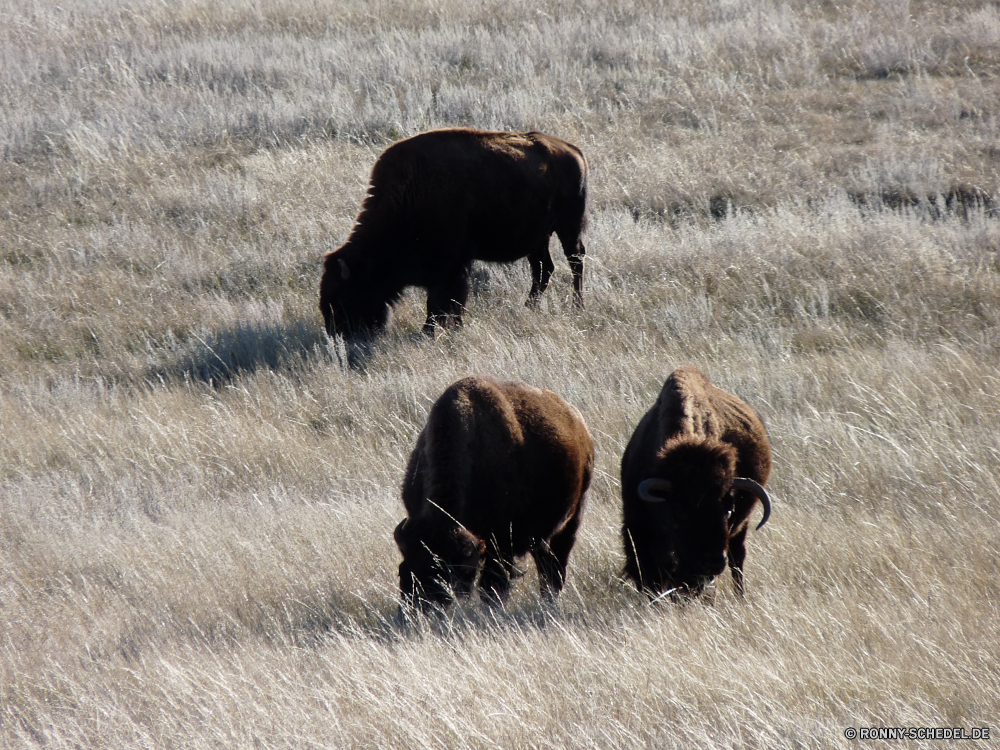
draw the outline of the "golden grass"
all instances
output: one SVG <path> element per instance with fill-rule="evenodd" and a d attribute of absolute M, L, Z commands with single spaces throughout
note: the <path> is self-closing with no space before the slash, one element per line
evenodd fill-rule
<path fill-rule="evenodd" d="M 847 726 L 990 726 L 1000 710 L 997 424 L 1000 416 L 1000 226 L 995 215 L 1000 15 L 986 2 L 662 3 L 383 2 L 173 3 L 78 2 L 71 8 L 9 0 L 0 38 L 0 744 L 12 747 L 658 747 L 802 748 L 908 746 L 843 739 Z M 431 340 L 421 336 L 424 296 L 407 293 L 386 336 L 365 347 L 326 339 L 316 307 L 321 255 L 347 237 L 375 157 L 393 139 L 444 125 L 544 129 L 581 144 L 593 165 L 585 311 L 574 311 L 564 259 L 538 311 L 522 306 L 530 282 L 523 264 L 481 270 L 464 329 Z M 597 443 L 597 472 L 564 595 L 552 607 L 539 600 L 534 571 L 517 583 L 507 612 L 493 613 L 473 599 L 439 620 L 397 621 L 399 481 L 430 404 L 455 379 L 479 371 L 554 389 L 581 410 Z M 775 447 L 774 516 L 749 542 L 745 603 L 721 579 L 715 606 L 651 607 L 621 579 L 619 458 L 629 436 L 671 368 L 691 362 L 761 411 Z"/>

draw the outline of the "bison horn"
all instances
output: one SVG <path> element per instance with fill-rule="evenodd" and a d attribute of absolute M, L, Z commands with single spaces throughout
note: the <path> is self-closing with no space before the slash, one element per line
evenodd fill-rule
<path fill-rule="evenodd" d="M 638 485 L 638 493 L 640 498 L 647 502 L 664 502 L 667 498 L 662 495 L 653 494 L 653 491 L 659 491 L 663 493 L 668 493 L 672 491 L 672 484 L 667 480 L 656 478 L 651 478 L 645 480 Z"/>
<path fill-rule="evenodd" d="M 763 506 L 763 516 L 756 528 L 758 531 L 767 521 L 771 512 L 771 506 L 769 497 L 764 487 L 752 479 L 746 478 L 734 478 L 732 485 L 733 489 L 745 490 L 759 499 Z"/>
<path fill-rule="evenodd" d="M 403 532 L 407 524 L 409 519 L 405 518 L 399 523 L 394 530 L 394 539 L 398 546 L 402 547 L 403 544 L 405 544 L 405 540 L 403 536 Z"/>
<path fill-rule="evenodd" d="M 342 258 L 338 259 L 341 276 L 342 280 L 349 280 L 351 275 L 350 270 L 346 262 Z"/>

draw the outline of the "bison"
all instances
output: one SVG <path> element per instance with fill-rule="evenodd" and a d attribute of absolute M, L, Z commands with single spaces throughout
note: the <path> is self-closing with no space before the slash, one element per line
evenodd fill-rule
<path fill-rule="evenodd" d="M 474 260 L 504 263 L 528 257 L 532 280 L 527 305 L 535 304 L 548 285 L 554 266 L 549 250 L 549 237 L 556 232 L 572 271 L 575 304 L 582 306 L 584 248 L 580 236 L 584 227 L 587 193 L 588 165 L 581 151 L 573 144 L 540 132 L 516 133 L 450 129 L 426 132 L 393 144 L 375 162 L 365 200 L 346 243 L 325 255 L 319 304 L 328 333 L 350 335 L 384 329 L 391 308 L 406 287 L 415 286 L 427 289 L 427 314 L 424 333 L 433 333 L 435 325 L 459 325 L 470 293 L 470 274 Z"/>
<path fill-rule="evenodd" d="M 593 469 L 594 452 L 592 440 L 580 413 L 555 393 L 520 383 L 473 375 L 451 384 L 434 404 L 408 462 L 401 494 L 408 517 L 399 523 L 393 535 L 403 558 L 398 570 L 403 603 L 426 609 L 447 606 L 454 596 L 470 596 L 476 579 L 484 599 L 494 604 L 506 601 L 517 558 L 531 552 L 538 571 L 543 595 L 552 597 L 562 589 L 569 555 L 576 538 Z"/>
<path fill-rule="evenodd" d="M 751 513 L 758 499 L 763 507 L 763 516 L 756 528 L 761 528 L 770 516 L 771 502 L 764 488 L 771 469 L 771 450 L 765 427 L 753 409 L 737 397 L 715 387 L 703 373 L 691 366 L 677 368 L 666 380 L 654 406 L 641 419 L 626 448 L 621 464 L 625 574 L 653 600 L 666 595 L 674 601 L 699 595 L 729 564 L 737 594 L 744 596 L 743 565 L 746 554 L 745 542 Z"/>

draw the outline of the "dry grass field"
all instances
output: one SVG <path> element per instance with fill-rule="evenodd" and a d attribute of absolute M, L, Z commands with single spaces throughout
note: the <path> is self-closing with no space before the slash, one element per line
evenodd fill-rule
<path fill-rule="evenodd" d="M 993 741 L 932 744 L 995 747 L 1000 704 L 1000 9 L 978 0 L 707 0 L 489 0 L 179 0 L 0 0 L 0 746 L 14 748 L 899 748 L 927 743 L 845 739 L 846 727 L 992 727 Z M 557 274 L 538 311 L 525 309 L 527 265 L 482 268 L 463 329 L 432 339 L 422 336 L 423 294 L 407 293 L 384 337 L 364 347 L 326 338 L 317 306 L 321 255 L 347 238 L 376 156 L 392 141 L 427 129 L 452 125 L 548 131 L 581 145 L 592 166 L 585 311 L 572 308 L 568 266 L 553 241 Z M 547 606 L 530 571 L 501 613 L 472 600 L 439 619 L 396 622 L 398 553 L 392 541 L 405 462 L 432 402 L 450 382 L 471 372 L 518 378 L 554 390 L 581 410 L 597 443 L 597 473 L 563 597 Z M 622 449 L 668 373 L 689 362 L 760 410 L 774 443 L 773 519 L 749 539 L 746 601 L 722 578 L 714 605 L 651 606 L 621 579 L 619 464 Z"/>

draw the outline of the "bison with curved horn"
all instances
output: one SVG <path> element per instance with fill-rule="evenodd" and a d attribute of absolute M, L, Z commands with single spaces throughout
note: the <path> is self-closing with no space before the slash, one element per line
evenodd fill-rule
<path fill-rule="evenodd" d="M 534 305 L 547 287 L 554 268 L 548 245 L 552 232 L 557 234 L 572 271 L 575 304 L 582 307 L 584 247 L 580 237 L 584 227 L 587 193 L 588 165 L 580 149 L 564 140 L 538 132 L 488 132 L 466 129 L 429 131 L 393 144 L 378 158 L 372 170 L 368 192 L 351 233 L 342 247 L 325 254 L 319 304 L 328 333 L 349 336 L 385 328 L 391 307 L 409 286 L 427 289 L 427 316 L 423 332 L 432 334 L 436 325 L 459 326 L 471 290 L 470 276 L 474 260 L 505 263 L 528 257 L 532 282 L 527 304 Z"/>
<path fill-rule="evenodd" d="M 395 528 L 394 537 L 403 558 L 398 571 L 404 603 L 426 609 L 447 606 L 455 596 L 470 596 L 479 575 L 478 585 L 487 602 L 502 603 L 508 596 L 512 574 L 518 575 L 514 559 L 529 553 L 534 557 L 543 594 L 554 597 L 563 587 L 569 555 L 580 523 L 593 468 L 594 454 L 592 439 L 579 412 L 553 392 L 518 383 L 474 375 L 455 382 L 437 400 L 410 456 L 401 493 L 408 516 Z"/>
<path fill-rule="evenodd" d="M 752 510 L 759 501 L 763 507 L 763 516 L 756 528 L 761 528 L 771 515 L 771 502 L 764 488 L 771 470 L 771 448 L 763 423 L 753 409 L 737 397 L 714 386 L 704 374 L 692 366 L 678 368 L 666 379 L 655 405 L 643 416 L 626 448 L 621 465 L 625 574 L 653 600 L 666 596 L 674 600 L 700 594 L 729 564 L 737 594 L 744 596 L 743 566 L 746 554 L 746 537 Z"/>

